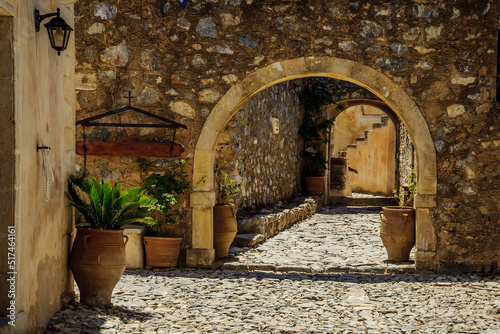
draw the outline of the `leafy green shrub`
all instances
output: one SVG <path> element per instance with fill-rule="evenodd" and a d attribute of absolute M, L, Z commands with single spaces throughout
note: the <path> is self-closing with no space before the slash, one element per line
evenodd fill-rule
<path fill-rule="evenodd" d="M 143 183 L 142 187 L 146 193 L 156 200 L 158 204 L 156 209 L 157 213 L 156 218 L 156 223 L 151 226 L 153 230 L 157 231 L 165 224 L 173 224 L 177 223 L 179 218 L 182 218 L 182 214 L 177 205 L 186 193 L 191 193 L 193 188 L 192 182 L 188 180 L 188 175 L 186 171 L 185 172 L 187 159 L 180 159 L 166 168 L 163 174 L 155 173 L 148 175 Z"/>
<path fill-rule="evenodd" d="M 95 178 L 89 179 L 78 178 L 75 176 L 70 176 L 68 183 L 68 190 L 66 194 L 71 203 L 82 215 L 91 228 L 96 229 L 121 229 L 131 223 L 138 222 L 148 224 L 154 224 L 155 222 L 149 215 L 149 211 L 156 207 L 157 201 L 143 194 L 143 190 L 139 187 L 129 188 L 121 192 L 122 185 L 116 183 L 112 186 L 109 182 L 99 181 Z"/>
<path fill-rule="evenodd" d="M 400 196 L 398 193 L 398 189 L 393 189 L 393 194 L 395 198 L 398 202 L 399 207 L 409 207 L 412 202 L 415 196 L 417 188 L 416 187 L 417 175 L 415 169 L 412 169 L 410 175 L 406 178 L 407 184 L 407 190 L 403 188 L 402 194 Z"/>
<path fill-rule="evenodd" d="M 214 169 L 215 179 L 217 186 L 217 191 L 216 204 L 220 205 L 229 204 L 233 204 L 237 201 L 235 196 L 237 192 L 236 187 L 234 180 L 229 178 L 229 177 L 226 173 L 222 171 L 221 166 L 218 162 Z M 224 164 L 228 163 L 224 160 Z"/>

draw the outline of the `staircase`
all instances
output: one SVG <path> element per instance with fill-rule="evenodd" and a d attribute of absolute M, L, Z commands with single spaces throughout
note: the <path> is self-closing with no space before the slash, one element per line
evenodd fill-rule
<path fill-rule="evenodd" d="M 357 137 L 355 142 L 347 146 L 348 150 L 349 148 L 356 149 L 357 147 L 357 143 L 359 142 L 366 141 L 368 138 L 368 134 L 371 132 L 375 129 L 380 128 L 384 126 L 387 126 L 389 117 L 387 116 L 380 116 L 380 122 L 372 124 L 372 129 L 370 130 L 365 130 L 363 136 L 359 137 Z M 339 151 L 339 157 L 345 159 L 347 155 L 347 151 Z"/>
<path fill-rule="evenodd" d="M 353 197 L 351 194 L 351 189 L 348 183 L 348 173 L 352 172 L 357 173 L 357 171 L 351 169 L 347 166 L 347 150 L 358 149 L 358 143 L 367 141 L 370 133 L 376 129 L 381 128 L 388 125 L 389 117 L 385 115 L 379 117 L 379 121 L 372 124 L 371 129 L 364 131 L 362 135 L 356 138 L 355 142 L 348 145 L 346 151 L 339 151 L 337 158 L 331 158 L 330 169 L 330 197 L 329 204 L 334 205 L 363 206 L 382 206 L 397 205 L 396 201 L 391 197 L 378 196 L 358 197 L 359 196 Z"/>

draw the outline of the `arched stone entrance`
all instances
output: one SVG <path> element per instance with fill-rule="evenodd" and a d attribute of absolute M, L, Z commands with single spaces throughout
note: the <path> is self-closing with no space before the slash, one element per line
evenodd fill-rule
<path fill-rule="evenodd" d="M 435 253 L 436 239 L 430 215 L 430 209 L 434 207 L 437 184 L 436 157 L 435 149 L 426 121 L 415 103 L 403 90 L 383 74 L 362 64 L 348 60 L 331 57 L 303 57 L 274 63 L 252 73 L 230 89 L 219 101 L 205 122 L 196 146 L 194 155 L 193 176 L 194 183 L 205 178 L 191 195 L 192 217 L 192 248 L 187 251 L 186 261 L 189 266 L 209 266 L 214 260 L 212 221 L 212 209 L 215 204 L 215 195 L 213 177 L 213 169 L 216 145 L 227 123 L 244 103 L 260 91 L 284 81 L 307 77 L 327 77 L 352 82 L 370 91 L 386 103 L 404 123 L 410 134 L 415 150 L 417 158 L 418 188 L 415 200 L 416 212 L 416 268 L 422 269 L 432 262 Z"/>

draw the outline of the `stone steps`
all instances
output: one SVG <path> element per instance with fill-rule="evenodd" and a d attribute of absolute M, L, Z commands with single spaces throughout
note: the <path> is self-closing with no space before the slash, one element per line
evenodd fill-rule
<path fill-rule="evenodd" d="M 392 197 L 363 197 L 341 196 L 331 196 L 329 199 L 329 205 L 355 206 L 381 207 L 386 206 L 397 206 L 398 204 L 396 200 Z"/>

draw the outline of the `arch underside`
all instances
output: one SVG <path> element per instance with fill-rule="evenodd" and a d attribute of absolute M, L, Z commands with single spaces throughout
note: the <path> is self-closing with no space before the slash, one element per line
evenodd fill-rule
<path fill-rule="evenodd" d="M 351 82 L 373 93 L 381 101 L 369 103 L 384 104 L 404 123 L 410 135 L 417 156 L 417 195 L 415 199 L 416 215 L 416 267 L 422 267 L 431 262 L 435 252 L 436 240 L 430 217 L 430 209 L 434 207 L 437 184 L 436 155 L 434 145 L 426 122 L 416 103 L 398 86 L 383 74 L 360 63 L 333 57 L 303 57 L 274 63 L 252 73 L 230 89 L 218 102 L 206 120 L 196 145 L 193 162 L 193 182 L 203 180 L 191 196 L 191 205 L 193 209 L 193 232 L 192 247 L 187 254 L 187 263 L 191 266 L 207 266 L 213 262 L 212 208 L 215 204 L 215 197 L 213 177 L 213 169 L 216 145 L 228 122 L 244 103 L 262 90 L 285 81 L 308 77 L 327 77 Z"/>

